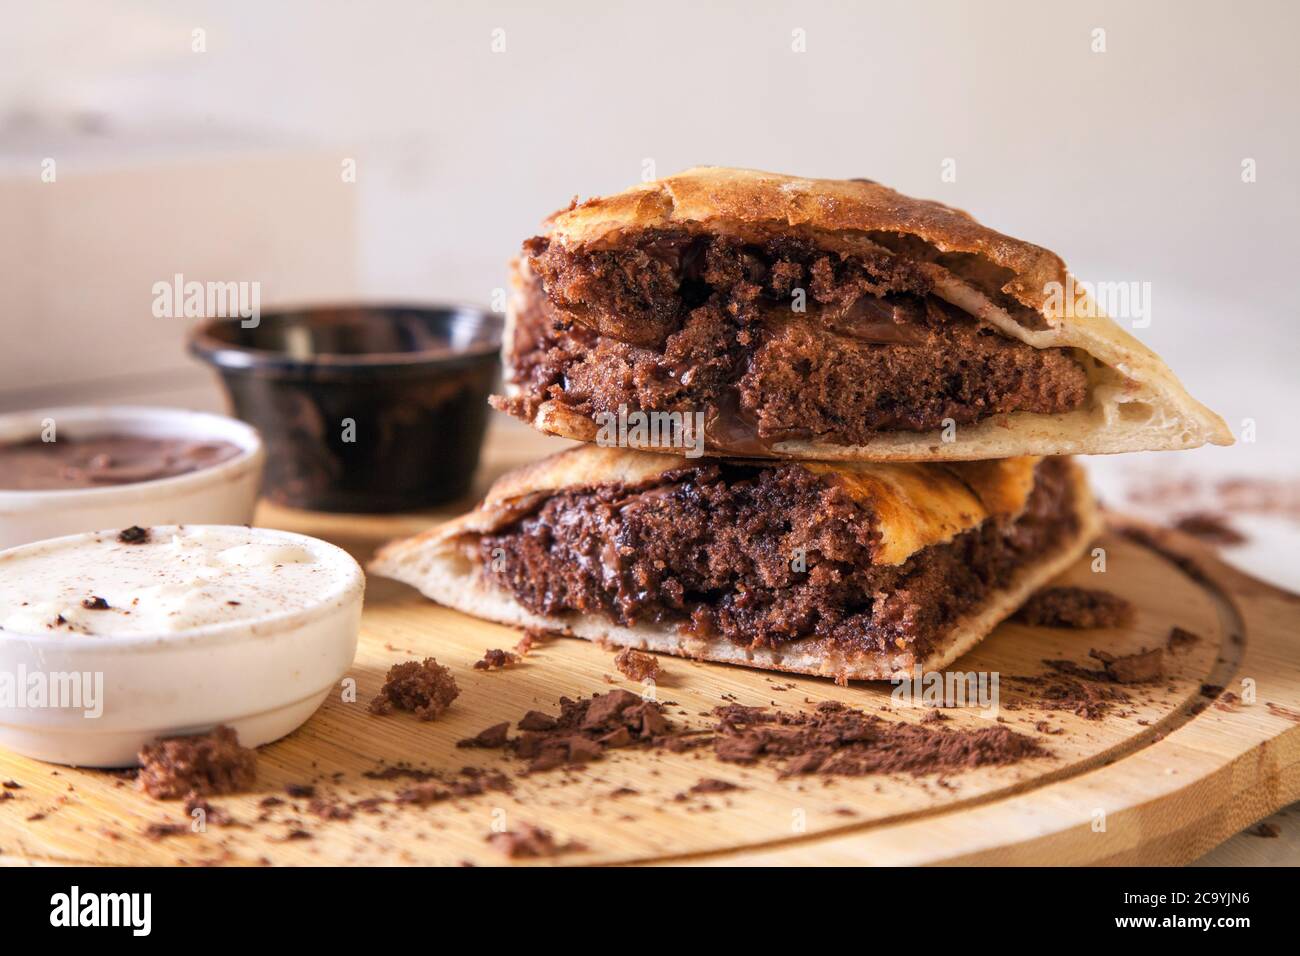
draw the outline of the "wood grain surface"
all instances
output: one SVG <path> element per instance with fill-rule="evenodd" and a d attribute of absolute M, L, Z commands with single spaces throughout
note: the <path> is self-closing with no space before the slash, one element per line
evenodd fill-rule
<path fill-rule="evenodd" d="M 1108 554 L 1104 575 L 1080 562 L 1063 580 L 1119 592 L 1139 607 L 1135 624 L 1120 630 L 1070 631 L 1005 624 L 954 668 L 1000 674 L 1000 715 L 1010 728 L 1038 739 L 1050 754 L 1006 767 L 984 767 L 941 776 L 780 777 L 775 765 L 740 766 L 718 762 L 707 748 L 677 755 L 660 750 L 620 750 L 579 770 L 517 776 L 520 764 L 500 752 L 457 748 L 456 741 L 532 709 L 556 713 L 558 698 L 642 687 L 619 676 L 608 650 L 562 637 L 544 642 L 519 664 L 499 672 L 473 669 L 486 648 L 512 648 L 520 634 L 434 605 L 402 585 L 379 579 L 369 581 L 360 648 L 351 673 L 356 699 L 343 686 L 300 731 L 262 749 L 256 792 L 211 800 L 236 822 L 196 830 L 181 803 L 151 801 L 120 775 L 56 767 L 0 753 L 0 778 L 20 784 L 0 806 L 0 860 L 6 863 L 211 864 L 493 864 L 507 861 L 486 839 L 493 831 L 537 824 L 572 848 L 541 863 L 902 864 L 925 863 L 1178 863 L 1193 860 L 1235 832 L 1300 797 L 1300 600 L 1246 578 L 1184 539 L 1166 534 L 1151 542 L 1111 530 L 1100 542 Z M 727 702 L 800 710 L 835 699 L 890 720 L 915 722 L 926 711 L 892 703 L 890 684 L 858 683 L 840 688 L 828 681 L 662 657 L 663 674 L 653 691 L 679 725 L 704 728 L 709 710 Z M 1129 698 L 1097 721 L 1046 708 L 1023 678 L 1044 674 L 1048 658 L 1089 663 L 1090 648 L 1121 654 L 1163 644 L 1175 624 L 1201 637 L 1185 650 L 1166 653 L 1167 679 L 1126 689 Z M 453 670 L 462 694 L 442 719 L 423 723 L 403 714 L 377 718 L 365 708 L 392 663 L 432 655 Z M 417 531 L 472 502 L 433 513 L 378 517 L 312 515 L 263 506 L 257 523 L 318 534 L 364 558 L 388 537 Z M 468 766 L 510 773 L 515 788 L 418 806 L 392 802 L 410 780 L 383 778 L 384 769 L 403 763 L 454 782 Z M 559 446 L 511 429 L 490 443 L 481 481 Z M 373 801 L 347 819 L 323 819 L 310 800 L 285 789 L 310 784 L 325 805 Z M 989 727 L 990 716 L 951 708 L 944 729 Z M 705 795 L 689 791 L 703 778 L 729 780 L 738 789 Z M 183 825 L 177 834 L 149 833 L 158 823 Z"/>

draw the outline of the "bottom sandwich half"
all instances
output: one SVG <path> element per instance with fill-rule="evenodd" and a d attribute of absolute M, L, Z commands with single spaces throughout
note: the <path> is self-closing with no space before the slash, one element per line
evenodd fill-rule
<path fill-rule="evenodd" d="M 584 445 L 503 476 L 477 509 L 453 521 L 382 548 L 370 570 L 406 582 L 442 604 L 492 621 L 548 629 L 592 640 L 694 658 L 845 679 L 878 679 L 945 667 L 976 644 L 1035 590 L 1080 558 L 1101 525 L 1081 469 L 1069 458 L 1017 458 L 994 461 L 913 464 L 793 462 L 698 459 Z"/>

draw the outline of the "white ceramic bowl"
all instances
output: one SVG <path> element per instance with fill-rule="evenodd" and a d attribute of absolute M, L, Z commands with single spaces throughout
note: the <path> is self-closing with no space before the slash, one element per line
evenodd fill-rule
<path fill-rule="evenodd" d="M 0 490 L 0 549 L 74 533 L 110 528 L 175 524 L 251 524 L 265 458 L 262 443 L 256 429 L 226 416 L 169 408 L 115 406 L 53 408 L 0 415 L 0 445 L 38 438 L 46 418 L 54 421 L 57 429 L 80 437 L 119 433 L 156 437 L 178 437 L 199 441 L 219 439 L 238 445 L 243 451 L 232 459 L 186 474 L 149 481 L 85 489 L 43 490 Z"/>
<path fill-rule="evenodd" d="M 298 545 L 313 553 L 326 583 L 310 600 L 266 615 L 163 633 L 95 636 L 58 631 L 22 633 L 0 627 L 0 746 L 33 758 L 62 764 L 102 767 L 135 766 L 141 746 L 160 737 L 206 732 L 221 723 L 235 728 L 241 744 L 252 747 L 273 741 L 297 728 L 310 717 L 350 668 L 357 646 L 365 576 L 356 561 L 344 550 L 316 538 L 268 529 L 211 529 L 244 532 L 257 542 Z M 85 697 L 75 706 L 33 706 L 34 698 L 4 699 L 4 682 L 53 686 L 59 675 L 103 675 L 97 715 L 89 715 Z M 70 547 L 118 532 L 79 534 L 0 551 L 0 575 L 11 562 L 49 547 Z M 154 536 L 169 535 L 174 529 L 152 528 Z M 187 525 L 186 532 L 206 530 Z"/>

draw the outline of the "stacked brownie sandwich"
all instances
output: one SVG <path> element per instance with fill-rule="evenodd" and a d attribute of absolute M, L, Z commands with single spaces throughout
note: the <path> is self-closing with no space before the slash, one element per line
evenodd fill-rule
<path fill-rule="evenodd" d="M 504 351 L 507 393 L 493 404 L 544 431 L 587 443 L 501 478 L 475 512 L 381 550 L 372 569 L 410 583 L 441 603 L 493 620 L 680 655 L 846 679 L 875 679 L 949 664 L 1083 553 L 1100 524 L 1075 454 L 1181 448 L 1232 441 L 1224 422 L 1189 396 L 1160 359 L 1096 310 L 1052 252 L 996 233 L 957 209 L 907 197 L 869 181 L 810 180 L 743 170 L 700 168 L 557 212 L 516 260 Z"/>

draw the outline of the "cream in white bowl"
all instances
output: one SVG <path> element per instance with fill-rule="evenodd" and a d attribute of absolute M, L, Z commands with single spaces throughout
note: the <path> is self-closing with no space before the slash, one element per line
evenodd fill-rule
<path fill-rule="evenodd" d="M 202 732 L 222 723 L 233 726 L 246 747 L 275 740 L 304 723 L 346 673 L 355 655 L 364 587 L 364 573 L 347 552 L 321 540 L 286 532 L 234 526 L 152 526 L 145 541 L 114 531 L 80 534 L 0 551 L 0 746 L 46 761 L 86 766 L 130 766 L 143 745 L 162 736 Z"/>
<path fill-rule="evenodd" d="M 246 524 L 251 522 L 261 480 L 265 452 L 256 429 L 226 416 L 177 409 L 125 406 L 51 408 L 0 415 L 0 446 L 14 446 L 54 439 L 53 443 L 111 436 L 123 436 L 232 444 L 240 450 L 236 455 L 182 474 L 91 487 L 30 489 L 7 488 L 0 484 L 0 548 L 101 528 L 170 524 Z"/>

